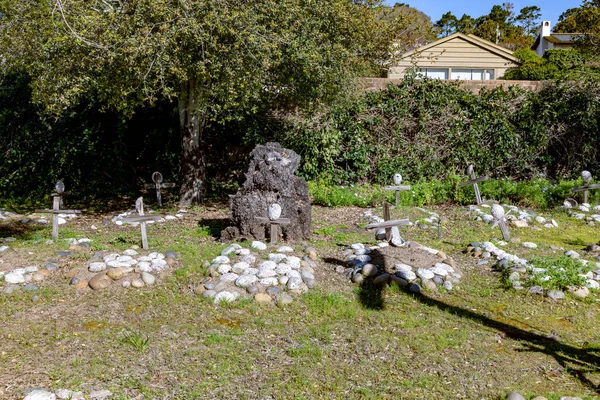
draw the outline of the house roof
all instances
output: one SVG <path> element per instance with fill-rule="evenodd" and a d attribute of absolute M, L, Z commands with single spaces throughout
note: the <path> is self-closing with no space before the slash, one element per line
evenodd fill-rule
<path fill-rule="evenodd" d="M 544 39 L 554 44 L 574 44 L 578 37 L 585 35 L 581 33 L 551 33 L 550 35 L 544 36 Z M 535 49 L 539 46 L 541 39 L 541 35 L 538 34 L 534 43 L 531 47 L 531 49 Z"/>
<path fill-rule="evenodd" d="M 513 56 L 511 51 L 503 47 L 481 38 L 474 35 L 467 35 L 457 32 L 456 33 L 423 46 L 403 54 L 400 59 L 403 59 L 412 56 L 413 54 L 422 52 L 440 45 L 451 40 L 458 38 L 463 40 L 473 45 L 481 48 L 520 65 L 520 60 Z"/>

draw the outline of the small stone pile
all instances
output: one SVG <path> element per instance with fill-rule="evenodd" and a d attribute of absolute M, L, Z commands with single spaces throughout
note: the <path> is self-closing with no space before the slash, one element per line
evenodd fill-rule
<path fill-rule="evenodd" d="M 71 279 L 70 283 L 80 289 L 91 288 L 95 290 L 105 289 L 115 282 L 126 288 L 132 287 L 137 288 L 154 285 L 157 279 L 156 275 L 176 265 L 177 254 L 171 250 L 164 253 L 152 252 L 146 255 L 141 255 L 134 249 L 127 249 L 122 254 L 103 251 L 96 252 L 87 262 L 88 266 L 86 271 L 76 268 L 69 273 Z"/>
<path fill-rule="evenodd" d="M 510 274 L 508 280 L 512 283 L 512 287 L 517 290 L 522 290 L 526 289 L 528 293 L 542 295 L 544 295 L 555 300 L 564 298 L 564 293 L 559 290 L 547 290 L 537 285 L 526 288 L 522 284 L 532 275 L 542 275 L 542 279 L 547 280 L 551 278 L 547 275 L 543 275 L 548 271 L 543 268 L 538 268 L 531 264 L 525 259 L 509 253 L 499 248 L 493 242 L 471 242 L 464 252 L 476 258 L 480 258 L 479 265 L 489 264 L 491 259 L 497 259 L 493 266 L 501 270 L 508 270 Z M 580 276 L 587 278 L 585 286 L 579 287 L 573 287 L 568 290 L 578 297 L 586 297 L 589 293 L 589 289 L 600 289 L 600 262 L 597 262 L 595 271 L 582 272 Z M 579 260 L 583 267 L 589 264 L 589 261 L 581 259 L 579 253 L 572 250 L 566 250 L 563 255 Z M 529 249 L 538 247 L 534 243 L 526 242 L 521 244 Z M 506 246 L 506 242 L 498 241 L 498 245 Z"/>
<path fill-rule="evenodd" d="M 552 228 L 558 227 L 558 223 L 553 219 L 548 219 L 530 210 L 522 210 L 515 206 L 504 204 L 502 205 L 507 211 L 506 218 L 512 226 L 519 228 L 523 228 L 531 226 L 537 227 Z M 483 211 L 482 208 L 488 210 L 492 207 L 487 204 L 481 204 L 480 206 L 472 205 L 468 206 L 468 212 L 475 220 L 484 222 L 492 225 L 495 221 L 494 217 L 487 211 Z"/>
<path fill-rule="evenodd" d="M 581 203 L 577 208 L 578 211 L 572 210 L 569 215 L 573 218 L 579 220 L 585 220 L 590 226 L 594 226 L 598 223 L 600 223 L 600 214 L 598 214 L 600 211 L 600 205 L 592 206 L 588 203 Z"/>
<path fill-rule="evenodd" d="M 253 241 L 251 246 L 252 250 L 233 244 L 226 247 L 219 256 L 212 260 L 206 272 L 214 279 L 200 285 L 195 289 L 196 293 L 212 299 L 216 305 L 220 302 L 232 302 L 239 298 L 253 298 L 259 302 L 268 303 L 274 300 L 279 304 L 286 304 L 292 302 L 292 298 L 288 293 L 303 293 L 316 286 L 315 274 L 317 255 L 315 248 L 308 247 L 304 249 L 304 255 L 295 255 L 294 249 L 288 246 L 280 246 L 276 252 L 266 252 L 267 245 L 259 241 Z"/>
<path fill-rule="evenodd" d="M 402 287 L 407 287 L 409 291 L 419 293 L 423 287 L 429 290 L 436 290 L 439 286 L 451 291 L 455 284 L 459 284 L 462 277 L 460 272 L 456 270 L 454 260 L 438 250 L 423 246 L 415 242 L 408 242 L 408 248 L 416 252 L 423 252 L 440 257 L 442 262 L 433 262 L 429 267 L 416 267 L 403 263 L 394 264 L 391 270 L 387 270 L 383 265 L 375 264 L 371 256 L 375 252 L 380 252 L 389 246 L 388 242 L 384 242 L 368 247 L 361 243 L 354 243 L 343 253 L 347 267 L 338 266 L 337 272 L 342 273 L 354 283 L 361 283 L 370 278 L 374 284 L 382 286 L 389 284 L 395 284 Z"/>
<path fill-rule="evenodd" d="M 51 391 L 37 388 L 29 391 L 23 400 L 83 400 L 87 399 L 94 400 L 107 400 L 112 396 L 112 392 L 105 389 L 93 391 L 86 397 L 81 391 L 73 391 L 66 389 L 59 389 L 55 391 Z"/>
<path fill-rule="evenodd" d="M 0 220 L 6 219 L 12 215 L 14 215 L 14 213 L 9 212 L 4 209 L 0 209 Z"/>
<path fill-rule="evenodd" d="M 128 225 L 135 226 L 139 226 L 140 222 L 124 222 L 123 219 L 132 216 L 137 216 L 138 214 L 136 210 L 132 210 L 125 212 L 121 213 L 115 216 L 111 220 L 111 222 L 119 226 Z M 176 220 L 184 217 L 184 214 L 188 211 L 181 209 L 176 214 L 172 215 L 167 215 L 163 218 L 157 221 L 146 221 L 145 224 L 162 223 L 169 221 Z M 147 210 L 146 214 L 150 215 L 154 214 L 154 210 Z"/>

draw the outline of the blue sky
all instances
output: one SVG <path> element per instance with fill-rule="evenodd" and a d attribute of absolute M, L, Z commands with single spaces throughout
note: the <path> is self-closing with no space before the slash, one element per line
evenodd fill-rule
<path fill-rule="evenodd" d="M 413 0 L 404 2 L 428 15 L 434 23 L 439 20 L 442 14 L 450 11 L 459 18 L 465 13 L 475 18 L 487 14 L 495 4 L 501 5 L 508 0 L 481 0 L 477 1 L 469 0 Z M 542 15 L 541 20 L 550 20 L 554 27 L 560 14 L 570 8 L 578 7 L 582 4 L 582 0 L 530 0 L 509 1 L 514 4 L 517 15 L 521 8 L 534 5 L 540 7 Z M 394 1 L 386 0 L 387 5 L 392 5 L 397 2 L 402 3 L 402 1 Z"/>

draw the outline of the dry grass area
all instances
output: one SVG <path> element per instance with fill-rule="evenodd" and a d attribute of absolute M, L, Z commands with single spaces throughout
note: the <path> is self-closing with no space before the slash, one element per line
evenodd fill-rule
<path fill-rule="evenodd" d="M 204 278 L 203 260 L 211 260 L 225 246 L 214 238 L 227 223 L 228 210 L 219 204 L 190 211 L 183 219 L 149 227 L 150 246 L 159 250 L 173 250 L 179 252 L 179 267 L 164 274 L 154 288 L 126 289 L 114 286 L 104 291 L 78 290 L 69 284 L 69 271 L 82 266 L 95 250 L 119 251 L 138 244 L 139 230 L 101 223 L 111 218 L 111 214 L 86 215 L 61 227 L 61 237 L 91 238 L 92 250 L 73 248 L 69 257 L 58 257 L 55 252 L 69 249 L 65 241 L 46 245 L 51 228 L 27 228 L 16 219 L 0 223 L 0 237 L 15 236 L 10 250 L 0 254 L 0 271 L 55 261 L 59 268 L 33 292 L 0 293 L 0 398 L 23 398 L 24 389 L 36 387 L 90 391 L 103 388 L 113 391 L 113 399 L 286 399 L 291 398 L 360 399 L 502 399 L 513 389 L 530 398 L 541 395 L 551 400 L 566 396 L 596 398 L 600 385 L 600 314 L 597 291 L 584 300 L 569 296 L 560 302 L 503 288 L 498 273 L 461 253 L 470 241 L 495 238 L 501 234 L 483 223 L 472 221 L 461 207 L 440 207 L 433 210 L 449 218 L 442 240 L 438 240 L 436 231 L 413 227 L 403 228 L 404 237 L 445 252 L 457 261 L 465 277 L 456 290 L 410 294 L 394 287 L 380 289 L 366 285 L 356 287 L 334 271 L 346 246 L 354 242 L 373 243 L 372 234 L 364 232 L 363 208 L 313 208 L 313 239 L 309 242 L 291 244 L 300 250 L 307 244 L 317 247 L 320 259 L 316 277 L 318 287 L 283 308 L 245 300 L 218 306 L 192 291 Z M 582 244 L 598 242 L 597 229 L 556 214 L 559 229 L 542 231 L 525 228 L 512 232 L 523 241 L 536 241 L 539 254 L 555 254 L 554 246 L 581 251 Z M 395 216 L 409 216 L 413 221 L 427 216 L 416 209 L 394 210 Z M 389 256 L 411 261 L 410 250 L 403 249 Z M 510 243 L 509 251 L 526 256 L 532 251 Z"/>

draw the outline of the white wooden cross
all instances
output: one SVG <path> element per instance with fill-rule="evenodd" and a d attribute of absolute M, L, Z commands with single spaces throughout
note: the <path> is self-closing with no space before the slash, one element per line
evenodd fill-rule
<path fill-rule="evenodd" d="M 402 181 L 402 177 L 401 174 L 398 173 L 393 176 L 394 186 L 386 186 L 385 185 L 384 190 L 389 191 L 395 191 L 395 204 L 397 208 L 399 206 L 400 192 L 402 191 L 406 191 L 411 189 L 411 186 L 405 185 L 400 185 Z"/>
<path fill-rule="evenodd" d="M 128 217 L 122 219 L 123 222 L 132 223 L 140 223 L 141 232 L 142 240 L 142 245 L 143 249 L 148 249 L 148 242 L 146 228 L 146 222 L 151 221 L 158 221 L 163 217 L 160 215 L 145 215 L 144 212 L 143 197 L 139 197 L 136 201 L 136 211 L 138 212 L 138 216 Z"/>
<path fill-rule="evenodd" d="M 410 224 L 409 219 L 391 220 L 390 209 L 390 203 L 384 201 L 384 222 L 377 223 L 373 223 L 366 226 L 365 229 L 369 231 L 378 229 L 385 228 L 386 232 L 386 239 L 388 242 L 391 238 L 391 228 L 394 227 L 406 225 Z"/>
<path fill-rule="evenodd" d="M 262 217 L 254 217 L 257 221 L 265 225 L 269 224 L 270 230 L 270 243 L 277 243 L 279 238 L 281 225 L 287 225 L 291 224 L 291 220 L 288 218 L 281 218 L 281 207 L 276 202 L 268 207 L 268 218 Z"/>
<path fill-rule="evenodd" d="M 495 222 L 492 226 L 493 229 L 497 225 L 499 226 L 501 231 L 503 235 L 504 240 L 506 241 L 510 240 L 510 235 L 508 229 L 507 223 L 506 214 L 503 207 L 498 204 L 494 204 L 491 209 L 491 215 L 495 218 Z"/>
<path fill-rule="evenodd" d="M 171 188 L 175 187 L 175 183 L 163 183 L 163 177 L 161 173 L 156 170 L 152 175 L 153 184 L 146 184 L 143 186 L 147 189 L 155 188 L 156 192 L 157 201 L 159 208 L 162 208 L 162 203 L 161 188 Z"/>
<path fill-rule="evenodd" d="M 47 209 L 35 210 L 36 213 L 47 213 L 52 214 L 53 223 L 52 226 L 52 240 L 56 241 L 58 238 L 59 227 L 58 220 L 58 214 L 79 214 L 82 212 L 79 210 L 64 210 L 59 208 L 62 206 L 62 197 L 71 192 L 64 192 L 65 187 L 63 181 L 58 181 L 55 186 L 56 193 L 52 193 L 53 199 L 53 207 L 51 210 Z"/>
<path fill-rule="evenodd" d="M 590 184 L 592 180 L 592 176 L 590 172 L 588 171 L 583 171 L 582 173 L 582 177 L 584 182 L 584 186 L 576 187 L 572 188 L 572 191 L 575 192 L 583 191 L 583 203 L 588 203 L 589 190 L 595 190 L 600 189 L 600 184 Z"/>
<path fill-rule="evenodd" d="M 478 185 L 478 182 L 488 181 L 489 177 L 488 176 L 484 176 L 477 178 L 475 174 L 473 165 L 472 164 L 468 166 L 467 172 L 470 178 L 470 180 L 459 184 L 459 187 L 463 187 L 469 185 L 473 185 L 475 193 L 476 199 L 478 205 L 482 203 L 482 200 Z"/>

